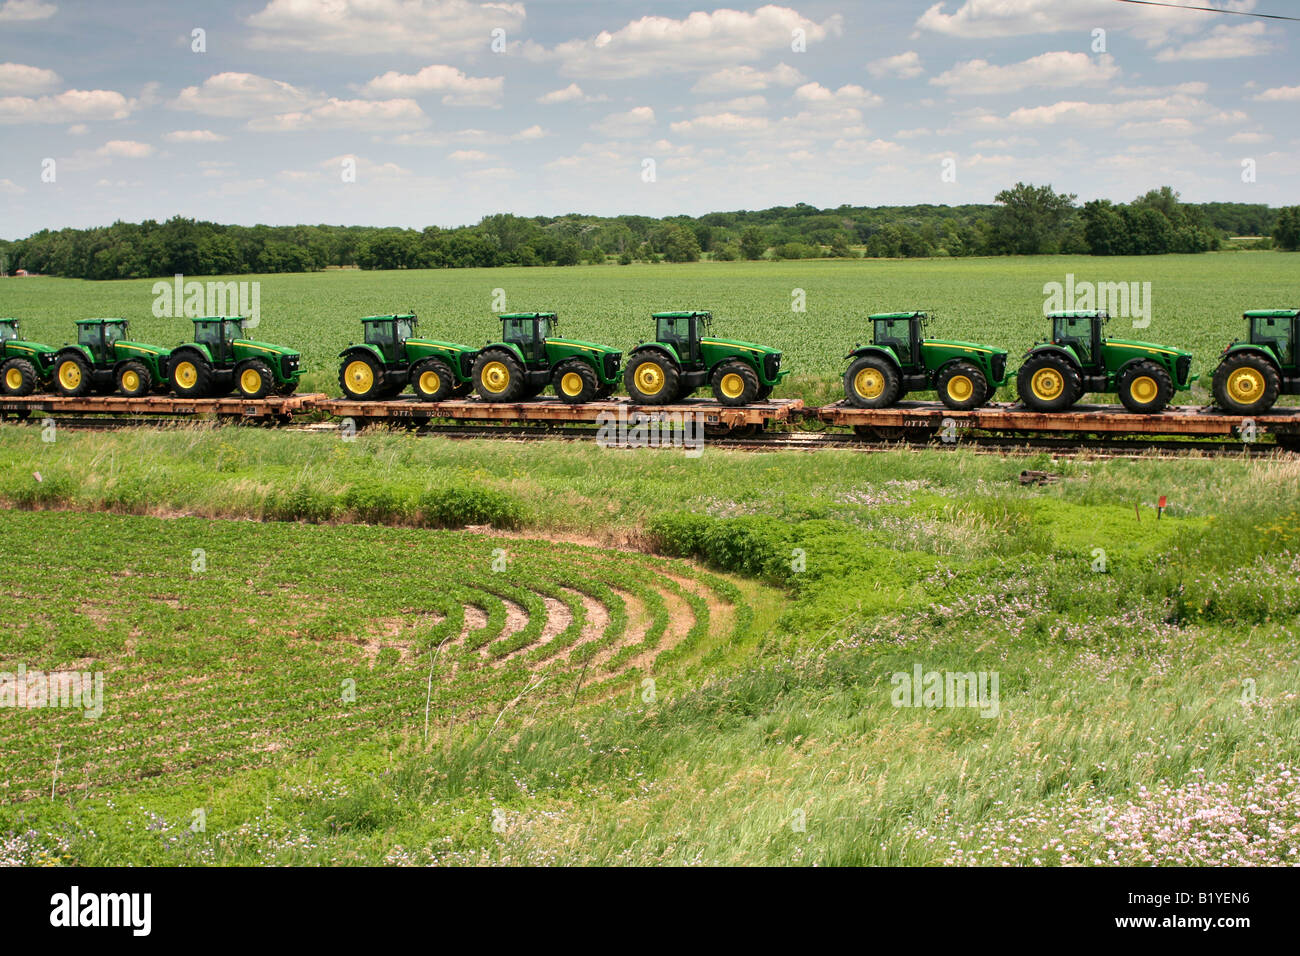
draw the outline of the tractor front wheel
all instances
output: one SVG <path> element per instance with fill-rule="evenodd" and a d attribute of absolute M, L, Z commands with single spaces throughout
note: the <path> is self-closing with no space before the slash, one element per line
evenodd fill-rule
<path fill-rule="evenodd" d="M 983 374 L 975 365 L 965 362 L 955 362 L 943 368 L 936 379 L 936 389 L 943 404 L 950 409 L 958 411 L 967 411 L 980 406 L 987 400 L 989 389 L 987 380 Z"/>
<path fill-rule="evenodd" d="M 35 368 L 28 360 L 14 357 L 4 362 L 0 369 L 0 388 L 6 396 L 20 397 L 32 394 L 40 381 Z"/>
<path fill-rule="evenodd" d="M 1022 403 L 1031 410 L 1039 412 L 1061 412 L 1074 404 L 1082 394 L 1082 384 L 1079 372 L 1069 360 L 1055 353 L 1040 353 L 1029 358 L 1020 369 L 1017 376 L 1017 387 Z"/>
<path fill-rule="evenodd" d="M 1157 414 L 1167 407 L 1174 393 L 1173 381 L 1167 370 L 1152 362 L 1137 362 L 1127 367 L 1121 374 L 1117 383 L 1119 396 L 1124 407 L 1130 412 L 1140 414 Z"/>
<path fill-rule="evenodd" d="M 411 370 L 411 380 L 415 394 L 420 401 L 433 402 L 441 401 L 451 396 L 456 382 L 451 369 L 444 361 L 434 358 L 418 362 Z"/>
<path fill-rule="evenodd" d="M 73 352 L 59 357 L 55 363 L 54 380 L 55 391 L 63 395 L 72 397 L 85 395 L 91 388 L 91 370 L 89 364 L 81 354 Z"/>
<path fill-rule="evenodd" d="M 751 366 L 742 361 L 730 361 L 718 367 L 714 372 L 710 380 L 716 401 L 728 406 L 741 406 L 751 404 L 755 401 L 760 386 L 757 374 Z"/>
<path fill-rule="evenodd" d="M 242 398 L 250 400 L 262 399 L 271 391 L 274 385 L 274 377 L 269 365 L 259 360 L 254 359 L 245 362 L 236 367 L 234 374 L 236 386 Z"/>
<path fill-rule="evenodd" d="M 1265 412 L 1274 405 L 1279 395 L 1281 383 L 1277 368 L 1262 355 L 1250 352 L 1237 352 L 1226 357 L 1216 369 L 1213 379 L 1213 392 L 1217 405 L 1227 413 L 1241 415 L 1253 415 Z"/>
<path fill-rule="evenodd" d="M 852 363 L 846 371 L 843 380 L 845 393 L 850 403 L 859 408 L 884 408 L 892 405 L 900 398 L 901 382 L 898 371 L 892 362 L 880 355 L 868 354 L 860 357 Z"/>
<path fill-rule="evenodd" d="M 662 405 L 671 403 L 679 398 L 680 382 L 680 372 L 675 362 L 664 354 L 651 351 L 634 356 L 629 360 L 624 373 L 624 384 L 633 401 L 640 404 Z"/>
<path fill-rule="evenodd" d="M 595 400 L 600 386 L 600 381 L 593 368 L 581 359 L 571 359 L 559 364 L 554 371 L 552 379 L 556 396 L 565 404 L 578 404 Z"/>
<path fill-rule="evenodd" d="M 142 362 L 129 361 L 122 364 L 117 370 L 115 377 L 117 390 L 125 397 L 132 398 L 145 396 L 150 392 L 153 386 L 152 376 L 148 369 Z"/>
<path fill-rule="evenodd" d="M 515 356 L 505 350 L 491 350 L 479 354 L 475 361 L 473 374 L 476 390 L 481 398 L 490 402 L 510 402 L 522 397 L 525 392 L 523 367 Z"/>
<path fill-rule="evenodd" d="M 379 398 L 384 386 L 384 371 L 378 360 L 368 354 L 357 354 L 345 360 L 339 371 L 339 382 L 342 390 L 347 397 L 354 400 L 371 400 Z"/>

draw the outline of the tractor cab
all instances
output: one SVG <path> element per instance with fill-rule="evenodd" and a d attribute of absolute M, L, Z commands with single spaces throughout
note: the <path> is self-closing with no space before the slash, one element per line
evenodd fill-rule
<path fill-rule="evenodd" d="M 12 340 L 17 340 L 19 336 L 19 321 L 16 319 L 0 319 L 0 342 Z"/>
<path fill-rule="evenodd" d="M 655 314 L 656 326 L 656 341 L 671 344 L 685 364 L 694 364 L 700 362 L 700 337 L 711 329 L 712 317 L 710 312 L 674 312 Z"/>
<path fill-rule="evenodd" d="M 902 368 L 909 369 L 918 363 L 922 339 L 922 327 L 928 320 L 928 314 L 921 312 L 879 314 L 872 316 L 873 326 L 873 341 L 876 346 L 892 349 Z"/>
<path fill-rule="evenodd" d="M 515 313 L 502 315 L 503 333 L 502 341 L 519 347 L 527 365 L 547 364 L 546 340 L 558 329 L 558 316 L 554 313 Z"/>
<path fill-rule="evenodd" d="M 116 358 L 115 344 L 119 341 L 125 340 L 128 326 L 127 319 L 82 319 L 76 322 L 78 333 L 78 344 L 89 351 L 96 365 L 108 365 L 113 363 Z"/>
<path fill-rule="evenodd" d="M 1073 349 L 1082 367 L 1089 368 L 1098 365 L 1101 353 L 1102 327 L 1109 319 L 1108 313 L 1093 311 L 1051 312 L 1053 344 Z"/>
<path fill-rule="evenodd" d="M 208 346 L 214 362 L 220 365 L 233 361 L 234 354 L 233 343 L 243 337 L 246 320 L 242 317 L 231 317 L 220 316 L 193 319 L 194 327 L 194 342 Z"/>
<path fill-rule="evenodd" d="M 401 359 L 405 342 L 414 336 L 418 323 L 417 317 L 413 314 L 370 316 L 362 319 L 365 343 L 373 346 L 381 352 L 385 363 L 396 363 Z"/>
<path fill-rule="evenodd" d="M 1249 339 L 1251 344 L 1268 349 L 1275 355 L 1282 366 L 1294 366 L 1296 362 L 1295 352 L 1297 339 L 1300 335 L 1300 310 L 1263 310 L 1244 313 L 1249 325 Z"/>

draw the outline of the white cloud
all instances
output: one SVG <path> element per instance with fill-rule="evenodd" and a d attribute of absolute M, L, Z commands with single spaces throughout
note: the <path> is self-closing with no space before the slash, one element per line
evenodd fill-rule
<path fill-rule="evenodd" d="M 245 73 L 227 72 L 211 76 L 200 86 L 185 87 L 172 104 L 175 108 L 197 112 L 205 115 L 225 117 L 246 117 L 297 110 L 318 102 L 320 97 L 285 82 Z"/>
<path fill-rule="evenodd" d="M 0 194 L 15 195 L 20 195 L 25 193 L 26 189 L 16 184 L 11 180 L 7 179 L 0 179 Z"/>
<path fill-rule="evenodd" d="M 644 135 L 655 123 L 655 115 L 653 109 L 647 106 L 640 106 L 624 112 L 610 114 L 590 127 L 594 130 L 610 137 Z"/>
<path fill-rule="evenodd" d="M 1255 56 L 1270 52 L 1276 47 L 1267 39 L 1268 29 L 1264 23 L 1256 22 L 1237 26 L 1221 25 L 1212 29 L 1207 37 L 1188 42 L 1176 48 L 1163 50 L 1157 54 L 1156 61 L 1163 62 L 1190 61 L 1228 59 Z"/>
<path fill-rule="evenodd" d="M 63 123 L 81 120 L 116 120 L 126 118 L 135 107 L 135 102 L 114 91 L 102 90 L 69 90 L 56 95 L 33 98 L 17 96 L 0 97 L 0 124 L 51 123 Z"/>
<path fill-rule="evenodd" d="M 847 84 L 834 91 L 815 82 L 810 82 L 798 88 L 794 94 L 795 99 L 817 106 L 841 106 L 845 105 L 866 106 L 875 106 L 883 102 L 881 97 L 855 84 Z"/>
<path fill-rule="evenodd" d="M 1018 63 L 998 67 L 981 58 L 960 63 L 930 80 L 931 84 L 947 88 L 954 93 L 978 95 L 1019 92 L 1035 88 L 1094 86 L 1106 84 L 1120 74 L 1113 57 L 1107 54 L 1095 58 L 1083 53 L 1057 51 L 1042 54 Z"/>
<path fill-rule="evenodd" d="M 1182 138 L 1200 131 L 1201 127 L 1184 117 L 1167 117 L 1152 121 L 1132 121 L 1122 124 L 1118 129 L 1118 135 L 1125 138 L 1135 137 L 1144 138 Z"/>
<path fill-rule="evenodd" d="M 703 102 L 696 104 L 693 108 L 697 114 L 719 113 L 728 112 L 750 113 L 766 109 L 769 103 L 763 95 L 755 95 L 738 97 L 725 101 Z"/>
<path fill-rule="evenodd" d="M 361 131 L 402 130 L 417 129 L 428 125 L 429 119 L 413 99 L 371 100 L 346 100 L 331 98 L 324 103 L 305 111 L 297 111 L 252 119 L 248 124 L 249 129 L 260 131 L 296 131 L 326 129 L 345 129 Z"/>
<path fill-rule="evenodd" d="M 908 51 L 897 55 L 879 59 L 867 63 L 867 69 L 871 76 L 878 78 L 887 77 L 896 77 L 904 79 L 913 78 L 920 75 L 924 72 L 919 55 L 916 51 Z"/>
<path fill-rule="evenodd" d="M 457 162 L 479 162 L 495 160 L 497 157 L 485 152 L 476 150 L 458 150 L 449 154 L 448 158 Z"/>
<path fill-rule="evenodd" d="M 105 157 L 132 158 L 144 158 L 149 156 L 155 151 L 153 146 L 142 142 L 126 140 L 113 140 L 106 143 L 96 151 L 97 155 Z"/>
<path fill-rule="evenodd" d="M 166 133 L 162 137 L 165 141 L 179 143 L 212 143 L 224 141 L 229 138 L 209 130 L 203 129 L 201 130 L 179 130 Z"/>
<path fill-rule="evenodd" d="M 1270 102 L 1287 102 L 1300 101 L 1300 85 L 1296 86 L 1269 88 L 1253 97 L 1255 101 Z"/>
<path fill-rule="evenodd" d="M 67 131 L 68 135 L 78 136 L 86 134 L 89 130 L 89 127 L 83 123 L 78 123 L 68 127 Z"/>
<path fill-rule="evenodd" d="M 475 2 L 471 0 L 271 0 L 264 9 L 246 19 L 253 32 L 248 44 L 256 49 L 283 49 L 356 55 L 405 53 L 427 55 L 488 50 L 492 31 L 500 27 L 509 37 L 521 31 L 526 16 L 522 2 Z"/>
<path fill-rule="evenodd" d="M 539 139 L 549 135 L 547 130 L 543 129 L 540 125 L 533 125 L 522 130 L 512 135 L 510 139 L 521 141 L 526 141 Z"/>
<path fill-rule="evenodd" d="M 9 94 L 31 94 L 44 92 L 57 87 L 59 83 L 59 76 L 54 71 L 37 67 L 8 62 L 0 64 L 0 93 Z"/>
<path fill-rule="evenodd" d="M 39 0 L 6 0 L 0 7 L 0 22 L 13 22 L 42 20 L 51 17 L 57 12 L 57 8 L 54 4 L 43 2 Z"/>
<path fill-rule="evenodd" d="M 698 133 L 713 134 L 721 133 L 738 134 L 760 132 L 767 130 L 771 124 L 767 117 L 755 116 L 748 116 L 730 112 L 699 116 L 693 119 L 675 122 L 669 125 L 672 131 L 680 135 L 689 135 Z"/>
<path fill-rule="evenodd" d="M 705 71 L 719 64 L 738 64 L 778 50 L 790 50 L 794 30 L 801 30 L 809 46 L 842 30 L 839 16 L 833 16 L 821 25 L 784 6 L 766 5 L 751 13 L 723 8 L 710 13 L 697 11 L 680 20 L 659 16 L 647 16 L 629 23 L 615 32 L 603 31 L 593 37 L 563 42 L 548 50 L 530 42 L 524 45 L 524 53 L 532 60 L 554 62 L 560 74 L 576 77 L 631 78 L 658 75 L 665 73 Z"/>
<path fill-rule="evenodd" d="M 587 95 L 577 83 L 571 83 L 566 87 L 551 91 L 538 97 L 537 102 L 546 105 L 575 101 L 586 102 L 598 102 L 605 101 L 609 98 L 604 94 Z"/>
<path fill-rule="evenodd" d="M 1237 144 L 1258 144 L 1272 141 L 1273 135 L 1260 132 L 1239 132 L 1228 138 L 1227 142 Z"/>
<path fill-rule="evenodd" d="M 784 63 L 780 63 L 774 68 L 764 71 L 747 65 L 725 68 L 708 74 L 698 80 L 691 89 L 694 93 L 713 93 L 752 92 L 766 89 L 773 86 L 797 86 L 807 79 L 796 69 Z"/>
<path fill-rule="evenodd" d="M 1025 127 L 1052 126 L 1071 123 L 1088 126 L 1101 126 L 1129 120 L 1153 120 L 1169 116 L 1182 117 L 1204 114 L 1208 105 L 1202 100 L 1179 94 L 1157 99 L 1134 100 L 1118 103 L 1092 103 L 1084 101 L 1062 101 L 1046 106 L 1021 108 L 1013 111 L 1004 118 L 990 114 L 974 117 L 975 125 L 1000 127 L 1006 125 Z"/>
<path fill-rule="evenodd" d="M 452 106 L 499 106 L 504 86 L 504 77 L 470 77 L 457 68 L 445 65 L 430 65 L 413 74 L 402 74 L 391 71 L 372 79 L 360 89 L 364 96 L 387 97 L 407 97 L 423 93 L 443 92 L 442 104 Z"/>
<path fill-rule="evenodd" d="M 1120 4 L 1110 0 L 1017 0 L 965 0 L 956 4 L 953 14 L 947 12 L 948 2 L 933 3 L 914 24 L 918 31 L 931 31 L 964 40 L 1023 36 L 1070 32 L 1090 37 L 1092 30 L 1098 28 L 1116 31 L 1122 29 L 1151 44 L 1163 43 L 1173 34 L 1193 34 L 1204 28 L 1205 21 L 1202 15 L 1161 7 Z"/>

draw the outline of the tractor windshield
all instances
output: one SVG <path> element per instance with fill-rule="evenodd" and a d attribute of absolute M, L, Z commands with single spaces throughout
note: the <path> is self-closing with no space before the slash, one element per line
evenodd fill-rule
<path fill-rule="evenodd" d="M 912 320 L 908 318 L 876 319 L 874 339 L 876 345 L 892 348 L 903 366 L 909 366 L 913 363 L 912 348 Z"/>
<path fill-rule="evenodd" d="M 398 342 L 402 342 L 414 336 L 415 321 L 411 319 L 400 319 L 396 321 L 396 329 L 395 334 Z"/>
<path fill-rule="evenodd" d="M 121 340 L 125 337 L 125 323 L 106 323 L 103 327 L 103 342 L 106 347 L 110 347 L 115 343 Z"/>
<path fill-rule="evenodd" d="M 527 362 L 535 362 L 544 359 L 544 339 L 550 331 L 550 321 L 542 317 L 528 317 L 526 318 L 508 318 L 503 320 L 503 341 L 518 345 Z"/>
<path fill-rule="evenodd" d="M 84 347 L 89 348 L 97 355 L 101 342 L 102 326 L 95 324 L 80 324 L 78 327 L 78 344 Z"/>
<path fill-rule="evenodd" d="M 0 342 L 18 338 L 18 333 L 16 323 L 0 323 Z"/>
<path fill-rule="evenodd" d="M 223 334 L 226 341 L 230 341 L 242 337 L 244 329 L 244 323 L 242 319 L 231 319 L 224 322 Z"/>
<path fill-rule="evenodd" d="M 396 343 L 394 323 L 390 321 L 365 322 L 366 343 L 378 347 L 387 355 Z"/>
<path fill-rule="evenodd" d="M 1057 344 L 1072 347 L 1084 366 L 1093 365 L 1094 323 L 1100 323 L 1100 319 L 1088 316 L 1057 317 L 1054 338 Z"/>
<path fill-rule="evenodd" d="M 1292 324 L 1298 320 L 1291 317 L 1254 317 L 1251 339 L 1254 344 L 1272 348 L 1283 365 L 1290 366 L 1294 361 L 1294 343 Z"/>
<path fill-rule="evenodd" d="M 691 319 L 687 317 L 660 317 L 658 321 L 657 337 L 658 341 L 671 344 L 678 348 L 679 353 L 686 351 L 689 346 L 691 337 L 690 332 Z"/>

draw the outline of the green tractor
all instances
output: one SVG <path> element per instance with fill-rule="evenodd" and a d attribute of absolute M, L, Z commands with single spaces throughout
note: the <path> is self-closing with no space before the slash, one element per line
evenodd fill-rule
<path fill-rule="evenodd" d="M 1300 394 L 1300 357 L 1297 352 L 1300 335 L 1300 310 L 1294 309 L 1248 311 L 1244 314 L 1249 330 L 1249 341 L 1235 341 L 1224 350 L 1222 359 L 1214 374 L 1213 389 L 1216 405 L 1231 414 L 1252 415 L 1264 412 L 1271 408 L 1279 396 Z"/>
<path fill-rule="evenodd" d="M 11 398 L 29 395 L 48 382 L 52 374 L 56 350 L 45 345 L 24 340 L 20 336 L 19 320 L 15 318 L 2 318 L 0 322 L 0 393 Z"/>
<path fill-rule="evenodd" d="M 867 346 L 858 345 L 845 357 L 854 359 L 845 372 L 843 380 L 846 398 L 859 408 L 881 408 L 893 405 L 909 392 L 934 389 L 947 407 L 956 410 L 968 410 L 984 405 L 1007 380 L 1007 350 L 958 341 L 924 339 L 922 333 L 930 318 L 926 312 L 876 313 L 868 317 L 873 327 L 873 343 Z"/>
<path fill-rule="evenodd" d="M 587 342 L 552 337 L 558 325 L 556 313 L 527 312 L 500 315 L 503 328 L 502 341 L 488 344 L 478 352 L 473 365 L 474 386 L 479 396 L 486 401 L 505 402 L 535 397 L 549 385 L 553 385 L 557 397 L 568 405 L 608 398 L 619 382 L 621 353 L 617 350 Z"/>
<path fill-rule="evenodd" d="M 1039 412 L 1060 412 L 1072 406 L 1086 393 L 1117 392 L 1125 408 L 1132 413 L 1155 414 L 1167 407 L 1176 391 L 1186 391 L 1198 377 L 1190 374 L 1192 355 L 1187 351 L 1143 342 L 1103 337 L 1102 330 L 1109 314 L 1095 311 L 1051 312 L 1052 340 L 1035 344 L 1027 353 L 1017 376 L 1018 395 L 1026 407 Z"/>
<path fill-rule="evenodd" d="M 244 317 L 213 316 L 194 319 L 194 341 L 180 344 L 170 352 L 169 376 L 172 393 L 183 398 L 198 398 L 227 395 L 235 388 L 244 399 L 261 399 L 272 393 L 286 397 L 296 390 L 301 374 L 299 353 L 291 349 L 243 338 L 247 321 Z"/>
<path fill-rule="evenodd" d="M 630 351 L 623 381 L 634 401 L 643 404 L 661 405 L 680 400 L 699 388 L 710 385 L 718 402 L 730 406 L 740 406 L 766 400 L 774 388 L 789 372 L 780 368 L 782 354 L 779 350 L 752 343 L 709 337 L 713 317 L 706 311 L 656 312 L 656 340 L 639 344 Z"/>
<path fill-rule="evenodd" d="M 57 393 L 67 396 L 82 396 L 91 391 L 110 393 L 115 390 L 127 397 L 145 396 L 156 387 L 166 387 L 169 350 L 127 340 L 128 321 L 120 318 L 94 318 L 77 321 L 77 343 L 60 348 L 54 361 L 53 388 Z"/>
<path fill-rule="evenodd" d="M 344 394 L 353 400 L 386 399 L 398 395 L 410 384 L 419 399 L 432 402 L 467 395 L 473 388 L 473 362 L 477 350 L 452 343 L 413 337 L 418 321 L 415 315 L 411 313 L 363 317 L 364 340 L 362 344 L 352 344 L 340 354 L 339 382 Z"/>

